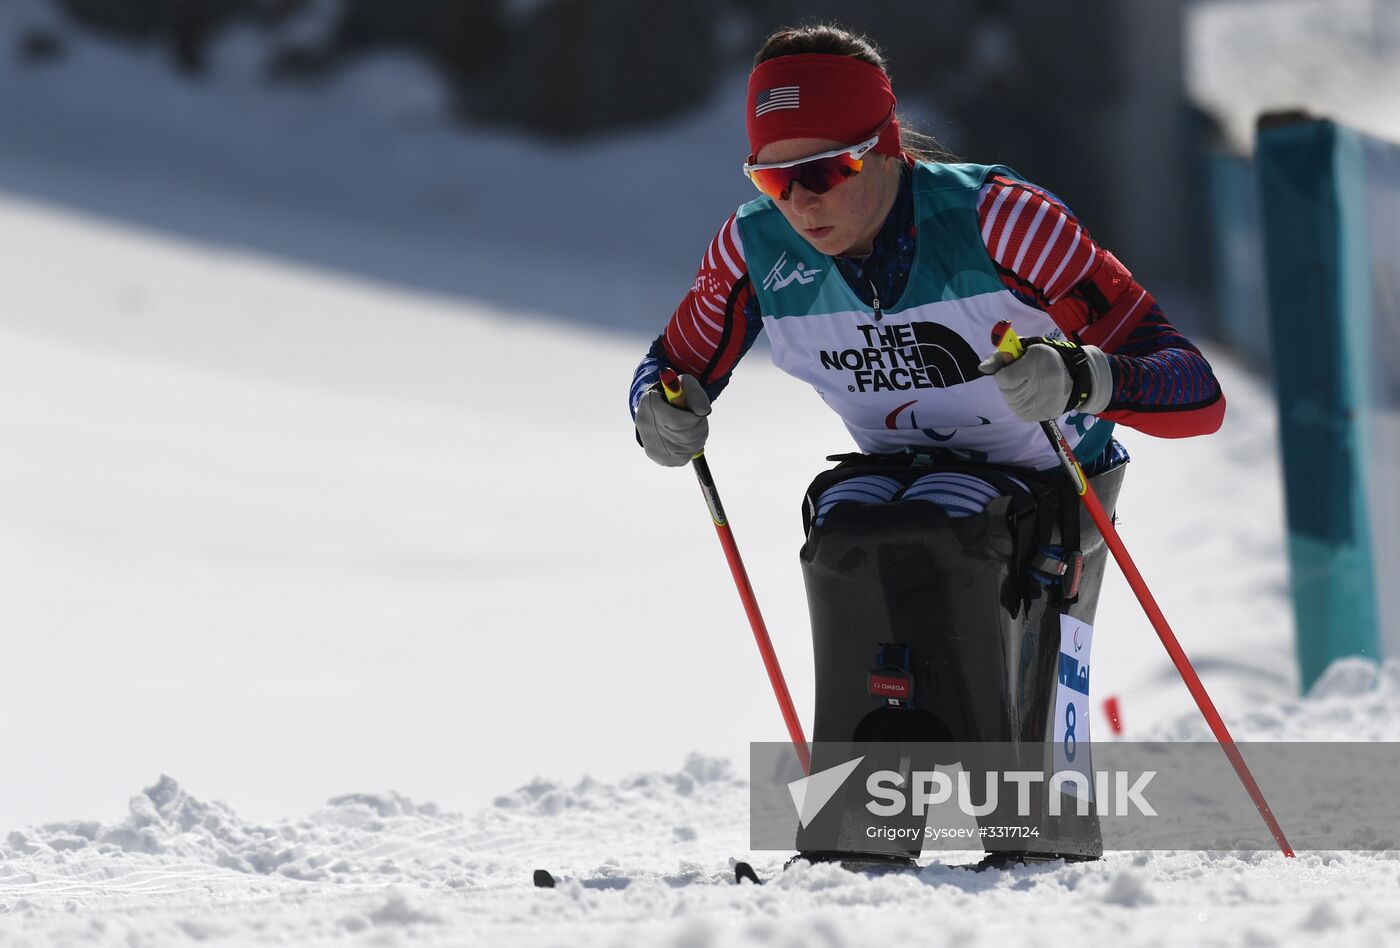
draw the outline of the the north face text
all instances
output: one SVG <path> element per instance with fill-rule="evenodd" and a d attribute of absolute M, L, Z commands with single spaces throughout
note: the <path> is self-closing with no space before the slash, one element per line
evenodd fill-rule
<path fill-rule="evenodd" d="M 861 325 L 857 327 L 864 337 L 864 346 L 839 350 L 822 350 L 821 365 L 828 370 L 851 371 L 854 380 L 848 387 L 850 391 L 872 392 L 953 387 L 982 377 L 978 369 L 979 357 L 967 342 L 955 332 L 938 323 L 914 323 L 902 325 Z"/>

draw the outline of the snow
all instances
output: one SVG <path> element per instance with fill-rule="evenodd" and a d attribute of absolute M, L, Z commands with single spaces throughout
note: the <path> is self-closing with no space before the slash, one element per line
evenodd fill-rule
<path fill-rule="evenodd" d="M 568 151 L 590 187 L 564 190 L 556 152 L 506 136 L 447 129 L 430 73 L 390 56 L 321 87 L 277 91 L 258 85 L 246 34 L 221 45 L 209 84 L 174 88 L 157 54 L 73 40 L 67 63 L 35 72 L 0 61 L 0 259 L 6 261 L 0 331 L 0 620 L 6 655 L 0 789 L 0 944 L 56 944 L 840 944 L 891 940 L 1047 944 L 1092 938 L 1127 944 L 1387 943 L 1400 935 L 1395 854 L 1112 853 L 1102 863 L 979 874 L 933 865 L 917 876 L 866 879 L 829 867 L 796 868 L 760 888 L 730 884 L 730 858 L 747 856 L 747 743 L 785 734 L 691 474 L 651 467 L 634 444 L 623 400 L 632 369 L 722 216 L 744 193 L 713 180 L 738 124 L 717 109 L 660 131 Z M 1350 661 L 1333 669 L 1307 698 L 1295 697 L 1273 406 L 1266 386 L 1212 351 L 1231 406 L 1221 434 L 1179 443 L 1123 434 L 1135 458 L 1119 507 L 1122 535 L 1239 740 L 1397 740 L 1400 670 Z M 801 488 L 848 439 L 836 420 L 757 352 L 715 407 L 710 459 L 799 710 L 812 705 L 805 599 L 796 565 Z M 1095 698 L 1119 697 L 1127 737 L 1201 738 L 1198 716 L 1126 585 L 1110 569 L 1096 625 Z M 554 891 L 530 885 L 541 865 L 561 873 Z M 784 854 L 756 853 L 759 873 L 774 877 Z M 666 198 L 675 212 L 657 229 L 647 209 Z M 669 168 L 693 194 L 642 172 Z M 0 7 L 0 26 L 18 23 L 19 2 Z"/>
<path fill-rule="evenodd" d="M 1190 7 L 1186 21 L 1186 84 L 1193 98 L 1220 120 L 1229 143 L 1240 153 L 1252 153 L 1255 119 L 1263 111 L 1300 108 L 1391 141 L 1400 141 L 1400 6 L 1391 0 L 1199 0 Z"/>
<path fill-rule="evenodd" d="M 692 755 L 679 772 L 639 774 L 617 783 L 533 781 L 470 817 L 444 813 L 391 793 L 338 797 L 305 817 L 256 825 L 225 806 L 201 802 L 167 776 L 132 799 L 128 817 L 119 823 L 61 823 L 12 834 L 0 847 L 0 929 L 9 944 L 254 944 L 278 941 L 298 944 L 739 945 L 857 944 L 872 939 L 959 944 L 1053 943 L 1110 937 L 1130 944 L 1306 944 L 1321 940 L 1384 944 L 1400 931 L 1393 895 L 1400 873 L 1397 854 L 1303 853 L 1295 861 L 1273 854 L 1116 852 L 1100 863 L 1038 867 L 982 874 L 935 865 L 914 876 L 867 878 L 830 866 L 800 866 L 779 874 L 775 858 L 757 861 L 766 886 L 732 885 L 726 852 L 744 851 L 746 787 L 725 762 Z M 544 864 L 556 871 L 560 884 L 550 891 L 532 887 L 531 872 Z M 1390 689 L 1390 713 L 1400 708 L 1400 693 Z"/>
<path fill-rule="evenodd" d="M 1304 699 L 1261 703 L 1233 716 L 1228 723 L 1236 741 L 1323 741 L 1378 742 L 1395 741 L 1400 735 L 1396 698 L 1400 695 L 1400 662 L 1390 658 L 1383 667 L 1359 656 L 1336 660 L 1317 681 Z M 1202 741 L 1211 739 L 1207 726 L 1201 717 L 1189 715 L 1155 729 L 1150 740 Z"/>

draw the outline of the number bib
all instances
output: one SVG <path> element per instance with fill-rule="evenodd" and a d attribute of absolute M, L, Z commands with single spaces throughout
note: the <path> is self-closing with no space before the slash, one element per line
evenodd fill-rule
<path fill-rule="evenodd" d="M 1063 613 L 1060 617 L 1060 647 L 1054 721 L 1052 731 L 1054 745 L 1054 768 L 1056 772 L 1073 771 L 1080 773 L 1084 779 L 1083 788 L 1070 780 L 1062 785 L 1075 798 L 1093 800 L 1093 775 L 1089 769 L 1090 713 L 1089 689 L 1092 627 Z"/>

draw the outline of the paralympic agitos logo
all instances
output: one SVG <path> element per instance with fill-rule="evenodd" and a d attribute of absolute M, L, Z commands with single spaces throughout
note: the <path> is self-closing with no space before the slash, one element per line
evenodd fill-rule
<path fill-rule="evenodd" d="M 982 378 L 978 366 L 981 360 L 969 343 L 951 329 L 936 323 L 912 323 L 892 326 L 861 325 L 856 328 L 864 335 L 865 346 L 838 350 L 823 350 L 820 355 L 822 367 L 833 371 L 852 371 L 855 380 L 847 387 L 852 392 L 906 391 L 913 389 L 947 388 Z"/>

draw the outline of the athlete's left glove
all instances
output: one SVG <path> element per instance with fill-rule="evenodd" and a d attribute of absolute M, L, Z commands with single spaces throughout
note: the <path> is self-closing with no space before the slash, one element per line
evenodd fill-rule
<path fill-rule="evenodd" d="M 978 366 L 982 373 L 994 376 L 1004 398 L 1015 414 L 1024 421 L 1037 422 L 1055 419 L 1069 412 L 1099 414 L 1108 408 L 1113 386 L 1111 365 L 1107 356 L 1100 348 L 1062 340 L 1046 340 L 1042 336 L 1022 339 L 1024 351 L 1021 357 L 1013 360 L 1007 353 L 994 352 Z"/>

